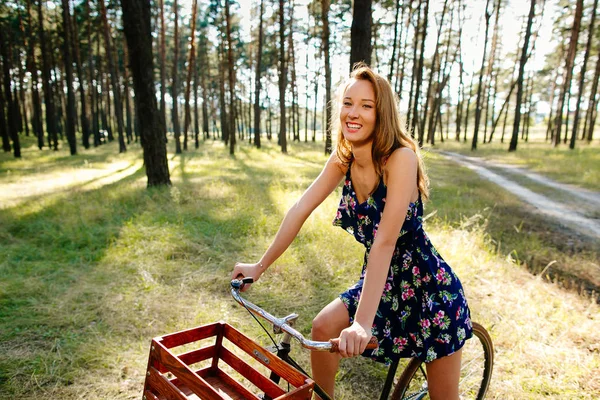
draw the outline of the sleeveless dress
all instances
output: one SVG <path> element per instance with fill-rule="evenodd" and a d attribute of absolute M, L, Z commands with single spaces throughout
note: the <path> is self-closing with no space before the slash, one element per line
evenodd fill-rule
<path fill-rule="evenodd" d="M 420 199 L 410 204 L 396 244 L 384 289 L 372 327 L 372 333 L 379 341 L 378 349 L 365 351 L 362 355 L 387 364 L 401 357 L 417 357 L 426 363 L 438 358 L 449 355 L 460 349 L 466 340 L 472 336 L 472 326 L 469 310 L 462 286 L 456 275 L 437 252 L 422 227 L 423 207 Z M 366 247 L 360 280 L 340 296 L 350 315 L 350 323 L 354 319 L 362 289 L 370 250 L 375 238 L 385 205 L 387 189 L 381 178 L 376 189 L 366 201 L 359 204 L 351 179 L 349 165 L 338 210 L 333 225 L 342 227 Z"/>

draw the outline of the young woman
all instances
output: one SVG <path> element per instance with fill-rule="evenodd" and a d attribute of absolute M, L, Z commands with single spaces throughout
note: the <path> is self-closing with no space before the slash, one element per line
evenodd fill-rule
<path fill-rule="evenodd" d="M 429 392 L 432 399 L 458 399 L 461 349 L 466 339 L 473 335 L 468 306 L 459 280 L 430 242 L 422 227 L 423 202 L 428 196 L 427 178 L 416 146 L 400 119 L 397 100 L 388 81 L 366 66 L 357 66 L 342 89 L 340 97 L 337 146 L 321 173 L 286 215 L 271 245 L 257 263 L 237 263 L 231 277 L 242 275 L 256 280 L 288 247 L 309 215 L 344 180 L 341 202 L 333 224 L 350 232 L 366 249 L 361 275 L 357 283 L 325 307 L 313 321 L 312 340 L 326 341 L 337 336 L 340 340 L 340 354 L 313 352 L 311 358 L 313 379 L 333 397 L 335 376 L 340 358 L 362 354 L 387 364 L 400 357 L 418 357 L 426 363 Z M 379 349 L 364 352 L 371 335 L 378 337 Z"/>

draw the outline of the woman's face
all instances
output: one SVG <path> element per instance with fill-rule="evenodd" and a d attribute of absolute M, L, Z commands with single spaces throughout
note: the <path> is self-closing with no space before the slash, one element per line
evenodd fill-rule
<path fill-rule="evenodd" d="M 340 114 L 340 120 L 343 134 L 345 139 L 354 144 L 357 144 L 371 140 L 376 124 L 376 110 L 375 93 L 371 82 L 366 80 L 358 80 L 354 79 L 347 87 L 343 96 Z"/>

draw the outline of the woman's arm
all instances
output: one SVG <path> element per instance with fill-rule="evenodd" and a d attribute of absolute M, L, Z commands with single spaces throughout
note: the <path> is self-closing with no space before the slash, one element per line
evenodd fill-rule
<path fill-rule="evenodd" d="M 399 233 L 404 222 L 410 201 L 418 194 L 417 183 L 417 172 L 418 160 L 416 154 L 408 148 L 402 148 L 394 151 L 388 159 L 385 170 L 387 178 L 387 188 L 386 203 L 382 217 L 377 230 L 377 234 L 369 254 L 367 268 L 361 296 L 353 324 L 342 332 L 340 336 L 340 354 L 347 357 L 362 354 L 371 336 L 371 329 L 381 298 Z"/>
<path fill-rule="evenodd" d="M 320 174 L 299 199 L 287 212 L 273 241 L 264 254 L 258 263 L 252 264 L 237 263 L 232 274 L 232 279 L 241 274 L 247 277 L 253 277 L 255 282 L 269 266 L 278 259 L 281 255 L 289 246 L 300 230 L 306 220 L 316 207 L 322 203 L 325 199 L 339 184 L 344 176 L 345 172 L 337 156 L 333 153 L 328 160 Z"/>

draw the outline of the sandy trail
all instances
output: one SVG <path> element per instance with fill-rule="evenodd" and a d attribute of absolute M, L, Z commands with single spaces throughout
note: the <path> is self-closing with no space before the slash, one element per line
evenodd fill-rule
<path fill-rule="evenodd" d="M 600 220 L 587 217 L 572 209 L 565 203 L 542 194 L 534 192 L 504 175 L 492 171 L 488 168 L 493 167 L 497 170 L 508 170 L 512 173 L 522 175 L 536 182 L 565 192 L 580 199 L 596 209 L 600 209 L 600 194 L 573 186 L 557 182 L 543 176 L 524 169 L 509 165 L 489 162 L 480 158 L 467 156 L 452 152 L 440 151 L 441 154 L 457 163 L 475 171 L 482 177 L 504 188 L 535 208 L 541 213 L 550 217 L 574 230 L 594 239 L 600 239 Z"/>

